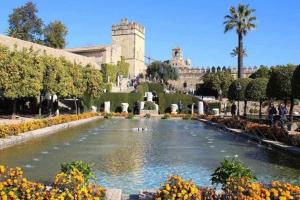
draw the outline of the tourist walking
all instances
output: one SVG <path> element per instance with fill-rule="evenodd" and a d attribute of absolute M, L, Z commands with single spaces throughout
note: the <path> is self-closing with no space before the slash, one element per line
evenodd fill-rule
<path fill-rule="evenodd" d="M 235 103 L 233 103 L 231 107 L 231 115 L 234 116 L 236 115 L 237 107 Z"/>
<path fill-rule="evenodd" d="M 281 103 L 279 107 L 279 114 L 280 118 L 281 128 L 284 128 L 284 125 L 287 120 L 286 114 L 287 116 L 287 110 L 284 104 Z"/>
<path fill-rule="evenodd" d="M 269 119 L 271 127 L 272 126 L 274 126 L 274 117 L 277 113 L 277 111 L 273 103 L 271 103 L 269 107 L 268 114 Z"/>

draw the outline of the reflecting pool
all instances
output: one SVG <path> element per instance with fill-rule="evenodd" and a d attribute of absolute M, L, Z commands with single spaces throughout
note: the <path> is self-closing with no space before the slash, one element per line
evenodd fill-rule
<path fill-rule="evenodd" d="M 171 174 L 178 174 L 187 179 L 192 178 L 198 185 L 210 185 L 210 175 L 222 159 L 237 157 L 254 171 L 258 179 L 262 181 L 279 180 L 300 184 L 300 159 L 294 156 L 282 153 L 264 147 L 240 137 L 211 127 L 197 121 L 163 120 L 129 120 L 100 120 L 48 136 L 40 138 L 0 151 L 0 163 L 14 167 L 18 166 L 23 167 L 27 177 L 36 181 L 50 182 L 55 174 L 59 171 L 61 163 L 76 160 L 82 160 L 94 164 L 93 168 L 97 178 L 97 182 L 107 187 L 123 189 L 126 194 L 136 192 L 140 189 L 158 188 L 163 181 Z M 138 128 L 148 128 L 144 131 L 137 131 Z"/>

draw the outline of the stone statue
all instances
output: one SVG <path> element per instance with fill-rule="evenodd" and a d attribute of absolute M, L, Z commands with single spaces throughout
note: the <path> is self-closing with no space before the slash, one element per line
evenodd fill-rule
<path fill-rule="evenodd" d="M 122 111 L 123 112 L 124 112 L 128 113 L 128 109 L 129 105 L 128 103 L 121 103 Z"/>

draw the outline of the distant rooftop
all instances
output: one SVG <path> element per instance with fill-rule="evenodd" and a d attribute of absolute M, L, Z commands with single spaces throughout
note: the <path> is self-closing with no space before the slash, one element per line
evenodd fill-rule
<path fill-rule="evenodd" d="M 86 52 L 101 51 L 105 51 L 105 48 L 109 46 L 110 45 L 97 45 L 93 46 L 79 47 L 73 48 L 69 48 L 63 49 L 69 52 L 77 53 L 80 52 Z"/>

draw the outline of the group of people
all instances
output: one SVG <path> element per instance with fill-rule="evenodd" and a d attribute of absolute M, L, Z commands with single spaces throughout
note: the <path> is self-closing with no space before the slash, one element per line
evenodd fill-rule
<path fill-rule="evenodd" d="M 271 127 L 272 126 L 274 126 L 274 119 L 276 115 L 277 117 L 277 113 L 279 114 L 279 118 L 281 127 L 283 128 L 284 125 L 287 120 L 287 115 L 288 113 L 285 105 L 281 103 L 278 108 L 278 113 L 277 110 L 273 103 L 271 103 L 268 110 L 268 115 Z"/>
<path fill-rule="evenodd" d="M 277 116 L 277 113 L 280 122 L 280 126 L 283 128 L 287 120 L 287 116 L 288 112 L 286 107 L 282 102 L 278 107 L 278 111 L 276 108 L 273 103 L 271 103 L 268 109 L 268 115 L 269 121 L 271 126 L 274 126 L 275 122 L 275 116 Z M 234 102 L 231 106 L 231 114 L 232 116 L 236 116 L 237 114 L 237 106 Z"/>

